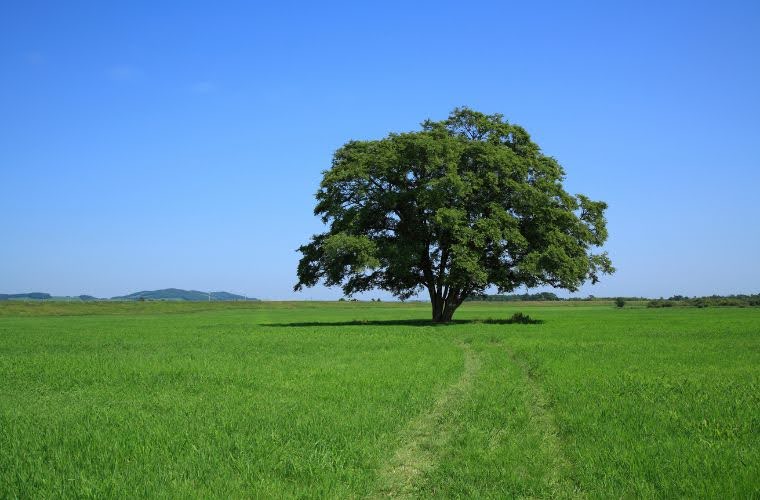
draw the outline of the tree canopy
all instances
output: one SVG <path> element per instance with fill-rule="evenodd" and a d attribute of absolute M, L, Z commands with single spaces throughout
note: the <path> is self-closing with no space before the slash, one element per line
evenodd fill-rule
<path fill-rule="evenodd" d="M 606 241 L 605 202 L 593 201 L 582 194 L 572 195 L 563 190 L 564 170 L 554 158 L 544 155 L 522 127 L 509 123 L 499 114 L 488 115 L 466 108 L 456 108 L 445 121 L 424 121 L 419 132 L 393 133 L 380 140 L 350 141 L 335 152 L 331 169 L 324 171 L 314 212 L 327 226 L 326 232 L 312 236 L 310 243 L 302 246 L 295 291 L 322 281 L 328 286 L 341 286 L 347 296 L 379 287 L 404 300 L 428 289 L 435 322 L 447 322 L 466 298 L 494 286 L 503 294 L 522 286 L 548 285 L 575 291 L 586 281 L 597 282 L 601 274 L 615 271 L 606 253 L 591 252 Z"/>

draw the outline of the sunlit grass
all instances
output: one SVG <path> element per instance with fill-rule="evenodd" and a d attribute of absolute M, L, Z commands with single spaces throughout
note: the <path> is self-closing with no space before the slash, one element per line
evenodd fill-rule
<path fill-rule="evenodd" d="M 0 496 L 38 497 L 53 496 L 375 496 L 400 491 L 423 496 L 746 497 L 759 494 L 760 466 L 760 309 L 616 309 L 611 305 L 465 304 L 451 326 L 430 326 L 426 304 L 354 303 L 164 303 L 80 304 L 0 304 Z M 508 321 L 516 311 L 525 313 L 542 324 L 516 324 Z"/>

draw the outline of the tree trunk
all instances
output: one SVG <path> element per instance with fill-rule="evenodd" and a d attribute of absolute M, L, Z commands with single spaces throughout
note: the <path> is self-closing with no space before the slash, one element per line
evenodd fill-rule
<path fill-rule="evenodd" d="M 430 290 L 431 301 L 432 305 L 432 320 L 436 323 L 447 323 L 451 321 L 454 313 L 461 303 L 462 301 L 458 295 L 454 293 L 450 293 L 449 297 L 445 298 L 434 290 Z"/>
<path fill-rule="evenodd" d="M 438 322 L 441 323 L 447 323 L 451 321 L 454 313 L 457 307 L 456 305 L 450 304 L 445 307 Z"/>
<path fill-rule="evenodd" d="M 443 317 L 443 311 L 445 303 L 442 297 L 433 289 L 430 292 L 430 302 L 433 307 L 433 321 L 436 323 L 440 323 Z"/>

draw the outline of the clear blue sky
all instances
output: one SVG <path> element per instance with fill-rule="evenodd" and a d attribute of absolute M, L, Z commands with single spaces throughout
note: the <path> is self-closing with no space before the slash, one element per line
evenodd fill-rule
<path fill-rule="evenodd" d="M 413 130 L 424 118 L 443 119 L 454 106 L 466 105 L 485 112 L 500 112 L 529 131 L 547 154 L 557 157 L 567 171 L 566 188 L 609 202 L 609 251 L 619 272 L 579 294 L 667 296 L 760 291 L 760 2 L 460 2 L 295 3 L 285 2 L 25 2 L 4 2 L 0 12 L 0 292 L 45 291 L 55 294 L 117 295 L 138 290 L 172 287 L 234 291 L 271 299 L 340 297 L 340 290 L 320 288 L 293 294 L 298 247 L 322 227 L 312 214 L 313 195 L 335 149 L 349 139 L 379 138 L 390 131 Z"/>

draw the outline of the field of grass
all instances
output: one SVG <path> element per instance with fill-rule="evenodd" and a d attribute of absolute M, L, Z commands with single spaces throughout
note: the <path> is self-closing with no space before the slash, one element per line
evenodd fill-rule
<path fill-rule="evenodd" d="M 455 325 L 431 326 L 427 304 L 355 303 L 10 303 L 0 304 L 0 497 L 94 496 L 247 497 L 319 496 L 344 497 L 416 496 L 545 497 L 692 497 L 741 498 L 760 497 L 760 308 L 616 309 L 609 304 L 467 303 L 457 312 Z M 518 310 L 544 322 L 526 325 L 499 322 Z"/>

